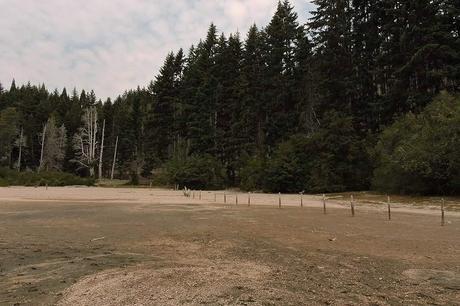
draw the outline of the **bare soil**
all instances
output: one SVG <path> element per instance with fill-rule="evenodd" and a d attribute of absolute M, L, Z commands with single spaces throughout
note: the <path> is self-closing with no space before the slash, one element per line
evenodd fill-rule
<path fill-rule="evenodd" d="M 185 198 L 181 192 L 156 189 L 92 188 L 18 188 L 0 188 L 0 305 L 301 305 L 460 305 L 460 215 L 456 210 L 458 204 L 451 199 L 446 212 L 446 224 L 442 227 L 438 201 L 424 200 L 432 204 L 414 206 L 409 203 L 392 203 L 392 220 L 388 222 L 386 207 L 380 200 L 369 201 L 369 195 L 356 197 L 356 215 L 352 218 L 347 196 L 327 201 L 327 214 L 323 214 L 322 199 L 318 196 L 303 196 L 304 208 L 300 208 L 300 195 L 281 195 L 282 209 L 278 209 L 279 195 L 252 194 L 250 207 L 247 194 L 224 191 L 195 193 L 195 198 Z"/>

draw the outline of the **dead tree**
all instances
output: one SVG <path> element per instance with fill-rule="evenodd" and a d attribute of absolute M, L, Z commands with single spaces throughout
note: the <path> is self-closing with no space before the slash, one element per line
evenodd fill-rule
<path fill-rule="evenodd" d="M 40 161 L 38 169 L 38 172 L 40 172 L 43 166 L 44 148 L 45 144 L 46 134 L 47 126 L 48 122 L 46 122 L 44 126 L 43 131 L 41 137 L 41 150 Z"/>
<path fill-rule="evenodd" d="M 118 137 L 117 135 L 116 140 L 114 154 L 112 165 L 111 176 L 111 180 L 113 180 L 114 176 L 115 165 L 117 157 L 118 138 Z"/>
<path fill-rule="evenodd" d="M 19 146 L 19 151 L 17 167 L 18 172 L 20 172 L 21 168 L 22 154 L 22 150 L 24 143 L 23 127 L 21 126 L 20 136 L 19 141 L 17 144 L 18 148 Z"/>
<path fill-rule="evenodd" d="M 98 128 L 97 111 L 95 107 L 91 107 L 86 109 L 82 119 L 83 119 L 83 127 L 79 129 L 78 133 L 75 134 L 74 139 L 74 147 L 77 152 L 76 157 L 73 161 L 79 164 L 80 168 L 84 168 L 88 169 L 91 177 L 95 177 L 95 169 L 98 160 L 97 155 L 97 149 L 98 145 L 97 136 Z"/>
<path fill-rule="evenodd" d="M 102 135 L 101 142 L 101 146 L 99 160 L 98 178 L 101 179 L 102 179 L 102 175 L 103 157 L 104 144 L 105 130 L 105 121 L 106 123 L 105 119 L 103 122 Z"/>

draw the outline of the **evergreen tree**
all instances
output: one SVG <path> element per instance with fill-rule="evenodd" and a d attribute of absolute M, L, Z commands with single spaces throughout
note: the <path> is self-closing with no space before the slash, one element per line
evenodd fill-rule
<path fill-rule="evenodd" d="M 153 99 L 153 103 L 149 112 L 147 125 L 146 138 L 145 140 L 147 144 L 149 154 L 151 158 L 155 156 L 160 161 L 166 161 L 172 154 L 175 139 L 177 136 L 177 121 L 179 104 L 178 85 L 178 81 L 182 72 L 182 53 L 180 52 L 176 55 L 171 52 L 167 57 L 155 81 L 150 84 L 149 91 Z"/>
<path fill-rule="evenodd" d="M 316 10 L 312 13 L 312 17 L 308 25 L 315 47 L 315 60 L 317 65 L 318 101 L 315 103 L 317 112 L 320 117 L 328 110 L 335 110 L 343 112 L 347 114 L 351 114 L 353 109 L 354 93 L 352 54 L 351 23 L 350 4 L 350 0 L 315 0 Z"/>
<path fill-rule="evenodd" d="M 216 100 L 215 125 L 216 132 L 215 145 L 216 151 L 215 153 L 226 169 L 229 180 L 231 184 L 235 183 L 238 159 L 241 154 L 242 146 L 242 126 L 240 122 L 240 117 L 242 113 L 242 106 L 238 95 L 241 61 L 242 45 L 238 34 L 230 35 L 228 41 L 223 34 L 219 40 L 219 44 L 216 52 L 215 69 L 215 76 L 217 80 L 217 89 L 215 94 Z"/>
<path fill-rule="evenodd" d="M 287 138 L 290 133 L 296 128 L 297 119 L 296 108 L 296 103 L 294 89 L 295 80 L 294 78 L 297 65 L 296 58 L 296 49 L 299 45 L 302 37 L 302 31 L 297 22 L 297 16 L 289 2 L 286 0 L 278 3 L 276 12 L 265 30 L 265 60 L 266 64 L 264 86 L 265 98 L 265 141 L 268 148 L 274 148 L 277 142 Z"/>
<path fill-rule="evenodd" d="M 190 154 L 211 153 L 215 152 L 216 145 L 215 141 L 216 137 L 216 99 L 215 95 L 217 86 L 217 82 L 215 74 L 215 56 L 218 43 L 216 26 L 211 24 L 205 41 L 200 42 L 197 47 L 192 49 L 189 57 L 188 66 L 184 71 L 184 88 L 183 103 L 187 105 L 185 115 L 187 122 L 187 139 L 190 143 Z"/>
<path fill-rule="evenodd" d="M 265 69 L 263 52 L 264 48 L 262 35 L 256 25 L 252 25 L 248 33 L 242 53 L 241 68 L 239 90 L 239 99 L 242 104 L 242 112 L 239 121 L 242 126 L 241 131 L 245 138 L 244 143 L 244 147 L 245 151 L 251 154 L 258 152 L 262 153 L 264 149 L 265 123 L 265 109 L 263 101 L 264 96 L 264 73 Z"/>

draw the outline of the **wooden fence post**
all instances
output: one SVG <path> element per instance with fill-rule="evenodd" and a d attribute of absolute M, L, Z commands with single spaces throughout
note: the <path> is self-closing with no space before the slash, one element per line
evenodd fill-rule
<path fill-rule="evenodd" d="M 387 196 L 388 213 L 388 220 L 391 221 L 391 201 L 390 196 Z"/>
<path fill-rule="evenodd" d="M 251 194 L 252 193 L 248 192 L 248 206 L 252 205 L 251 204 Z"/>
<path fill-rule="evenodd" d="M 226 193 L 224 191 L 224 204 L 226 204 Z"/>
<path fill-rule="evenodd" d="M 279 208 L 281 208 L 281 194 L 279 191 Z"/>
<path fill-rule="evenodd" d="M 324 193 L 323 195 L 323 214 L 327 214 L 326 201 L 326 197 Z"/>
<path fill-rule="evenodd" d="M 238 194 L 236 194 L 235 197 L 235 204 L 238 205 Z"/>
<path fill-rule="evenodd" d="M 355 212 L 354 199 L 353 195 L 351 195 L 351 209 L 352 217 L 353 217 L 355 216 Z"/>
<path fill-rule="evenodd" d="M 214 202 L 217 202 L 217 195 L 218 194 L 214 193 Z"/>
<path fill-rule="evenodd" d="M 199 194 L 199 200 L 203 199 L 202 198 L 202 192 L 200 189 Z"/>
<path fill-rule="evenodd" d="M 445 202 L 444 198 L 442 198 L 441 207 L 441 226 L 445 226 Z"/>
<path fill-rule="evenodd" d="M 303 192 L 301 192 L 300 195 L 300 199 L 301 201 L 300 200 L 301 204 L 301 208 L 303 208 Z"/>

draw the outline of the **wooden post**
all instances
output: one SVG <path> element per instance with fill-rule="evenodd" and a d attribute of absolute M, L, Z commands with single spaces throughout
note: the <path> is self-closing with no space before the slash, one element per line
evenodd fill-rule
<path fill-rule="evenodd" d="M 252 205 L 251 204 L 251 194 L 252 193 L 248 192 L 248 206 Z"/>
<path fill-rule="evenodd" d="M 279 204 L 279 208 L 281 208 L 281 194 L 279 191 L 279 202 L 278 200 Z"/>
<path fill-rule="evenodd" d="M 46 183 L 46 190 L 48 190 L 48 183 Z"/>
<path fill-rule="evenodd" d="M 224 204 L 226 204 L 226 193 L 224 191 Z"/>
<path fill-rule="evenodd" d="M 353 195 L 351 195 L 351 209 L 352 217 L 356 216 L 355 215 L 354 199 Z"/>
<path fill-rule="evenodd" d="M 200 189 L 199 194 L 199 200 L 203 199 L 202 198 L 202 192 Z"/>
<path fill-rule="evenodd" d="M 387 200 L 388 212 L 388 220 L 391 221 L 391 201 L 390 196 L 387 196 Z"/>
<path fill-rule="evenodd" d="M 218 194 L 214 193 L 214 202 L 217 202 L 217 195 Z"/>
<path fill-rule="evenodd" d="M 300 195 L 300 200 L 301 208 L 303 208 L 303 192 L 301 192 Z"/>
<path fill-rule="evenodd" d="M 236 194 L 235 199 L 235 204 L 238 205 L 238 194 Z"/>
<path fill-rule="evenodd" d="M 445 226 L 445 202 L 444 198 L 442 198 L 441 207 L 441 226 Z"/>
<path fill-rule="evenodd" d="M 323 199 L 322 197 L 323 203 L 323 214 L 327 214 L 327 199 L 325 194 L 323 194 Z"/>

